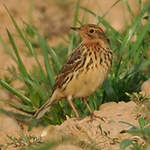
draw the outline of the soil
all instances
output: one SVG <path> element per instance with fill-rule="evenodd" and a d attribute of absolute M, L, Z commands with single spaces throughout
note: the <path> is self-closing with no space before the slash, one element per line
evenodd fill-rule
<path fill-rule="evenodd" d="M 82 141 L 89 144 L 93 143 L 95 147 L 105 150 L 119 150 L 119 144 L 123 139 L 128 138 L 133 138 L 130 134 L 125 133 L 121 133 L 122 130 L 126 130 L 130 128 L 129 126 L 120 122 L 121 121 L 129 122 L 135 125 L 138 125 L 137 121 L 136 104 L 133 102 L 127 102 L 129 103 L 122 102 L 116 103 L 112 102 L 101 105 L 99 110 L 93 112 L 97 117 L 92 118 L 88 116 L 79 120 L 75 118 L 68 118 L 63 124 L 56 126 L 51 125 L 45 128 L 43 127 L 33 128 L 33 130 L 28 133 L 26 125 L 20 125 L 14 118 L 4 114 L 0 114 L 0 144 L 5 145 L 8 141 L 7 135 L 11 136 L 18 137 L 23 134 L 28 135 L 42 136 L 45 141 L 53 139 L 59 140 L 61 138 L 66 136 L 75 139 L 69 143 L 63 143 L 54 149 L 61 150 L 76 150 L 89 149 L 76 143 L 78 143 Z M 13 26 L 3 5 L 4 4 L 6 5 L 15 19 L 21 28 L 23 26 L 22 21 L 23 20 L 34 24 L 44 36 L 49 36 L 48 40 L 51 45 L 56 45 L 61 42 L 63 42 L 62 36 L 64 36 L 69 32 L 69 28 L 73 21 L 73 15 L 75 8 L 75 1 L 65 0 L 63 3 L 59 0 L 46 0 L 42 1 L 38 0 L 34 1 L 21 0 L 0 0 L 0 19 L 1 23 L 0 28 L 0 34 L 9 46 L 10 45 L 6 31 L 7 27 L 14 36 L 16 32 L 14 26 Z M 116 6 L 112 8 L 110 12 L 106 16 L 106 18 L 111 25 L 118 31 L 122 31 L 125 26 L 130 23 L 130 16 L 126 8 L 123 4 L 123 2 L 119 2 Z M 101 16 L 111 7 L 115 0 L 104 1 L 92 0 L 82 1 L 81 4 L 82 6 L 90 9 Z M 8 55 L 3 49 L 0 43 L 0 78 L 3 78 L 5 74 L 9 73 L 5 70 L 11 65 L 15 63 L 12 60 Z M 88 23 L 97 23 L 96 19 L 82 10 L 80 10 L 80 19 L 87 20 Z M 26 67 L 30 70 L 31 66 L 35 62 L 30 58 L 25 57 L 23 53 L 21 53 L 22 58 L 25 63 Z M 0 89 L 0 99 L 8 99 L 13 100 L 13 98 L 5 89 Z M 137 0 L 133 0 L 129 2 L 134 13 L 138 13 Z M 145 87 L 146 86 L 150 87 L 149 80 L 142 87 L 142 92 L 145 94 L 150 93 L 149 88 Z M 0 101 L 0 107 L 16 112 L 16 110 L 5 104 Z M 16 37 L 18 49 L 24 49 L 24 45 L 20 42 L 18 38 Z M 17 148 L 11 146 L 6 149 L 10 150 L 14 150 Z M 20 83 L 15 83 L 14 86 L 16 87 L 20 87 Z M 40 55 L 38 59 L 42 62 Z M 32 1 L 35 5 L 30 5 Z"/>
<path fill-rule="evenodd" d="M 113 102 L 110 103 L 102 104 L 99 111 L 94 111 L 95 118 L 91 118 L 91 116 L 88 116 L 80 120 L 79 120 L 75 118 L 71 118 L 65 121 L 62 125 L 58 126 L 49 126 L 43 130 L 42 134 L 41 134 L 45 140 L 62 138 L 64 136 L 70 136 L 78 141 L 83 141 L 89 144 L 93 143 L 95 147 L 100 149 L 107 150 L 119 150 L 119 144 L 123 139 L 127 138 L 131 138 L 130 134 L 124 133 L 121 134 L 121 131 L 126 130 L 130 128 L 129 126 L 120 122 L 121 121 L 129 122 L 132 124 L 137 125 L 136 113 L 135 112 L 136 108 L 136 104 L 133 102 L 126 103 L 122 102 L 117 103 Z"/>

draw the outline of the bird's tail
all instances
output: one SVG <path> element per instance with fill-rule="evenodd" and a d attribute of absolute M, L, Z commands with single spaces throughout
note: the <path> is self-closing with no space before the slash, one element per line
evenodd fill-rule
<path fill-rule="evenodd" d="M 54 101 L 53 97 L 52 97 L 48 100 L 47 101 L 47 102 L 38 109 L 34 115 L 34 118 L 39 119 L 48 111 L 49 111 L 50 108 Z"/>

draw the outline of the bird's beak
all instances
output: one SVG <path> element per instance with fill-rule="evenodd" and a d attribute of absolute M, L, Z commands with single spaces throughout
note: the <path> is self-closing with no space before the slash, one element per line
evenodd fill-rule
<path fill-rule="evenodd" d="M 73 30 L 76 31 L 80 31 L 80 27 L 69 27 Z"/>

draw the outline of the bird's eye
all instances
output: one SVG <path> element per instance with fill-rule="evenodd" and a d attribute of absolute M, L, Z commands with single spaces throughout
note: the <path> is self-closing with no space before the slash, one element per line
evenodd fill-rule
<path fill-rule="evenodd" d="M 95 31 L 92 29 L 90 29 L 89 32 L 92 33 Z"/>

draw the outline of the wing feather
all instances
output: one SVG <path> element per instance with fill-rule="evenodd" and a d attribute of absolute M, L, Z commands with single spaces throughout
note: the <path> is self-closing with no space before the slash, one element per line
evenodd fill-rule
<path fill-rule="evenodd" d="M 57 76 L 55 82 L 55 84 L 53 90 L 54 91 L 56 90 L 54 89 L 61 88 L 69 77 L 71 78 L 71 76 L 72 76 L 75 69 L 81 64 L 83 59 L 84 59 L 85 56 L 82 55 L 82 51 L 83 52 L 85 47 L 81 45 L 73 51 L 69 57 L 66 63 L 62 68 L 60 72 Z"/>

